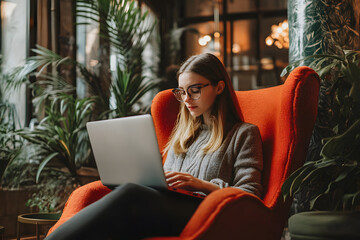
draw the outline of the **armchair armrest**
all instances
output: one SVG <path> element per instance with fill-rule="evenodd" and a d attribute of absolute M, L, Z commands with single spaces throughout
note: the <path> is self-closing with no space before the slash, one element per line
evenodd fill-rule
<path fill-rule="evenodd" d="M 191 236 L 195 239 L 238 239 L 240 235 L 242 239 L 258 239 L 254 236 L 259 233 L 258 225 L 266 226 L 271 221 L 272 215 L 271 210 L 266 207 L 261 199 L 254 195 L 239 189 L 230 187 L 216 191 L 209 195 L 201 204 L 183 231 L 181 236 Z M 234 236 L 233 232 L 237 232 L 239 235 Z M 271 239 L 266 237 L 260 239 Z"/>
<path fill-rule="evenodd" d="M 48 235 L 54 231 L 58 227 L 69 219 L 78 212 L 87 206 L 94 202 L 95 202 L 110 192 L 112 191 L 102 184 L 100 180 L 98 180 L 85 185 L 78 188 L 72 192 L 67 201 L 64 208 L 61 216 L 58 222 L 49 230 Z"/>
<path fill-rule="evenodd" d="M 240 235 L 242 239 L 280 239 L 277 225 L 282 225 L 283 221 L 275 214 L 273 210 L 266 207 L 261 199 L 254 195 L 239 189 L 230 187 L 218 190 L 206 197 L 188 223 L 179 237 L 150 238 L 147 240 L 158 240 L 156 239 L 168 240 L 179 239 L 177 240 L 204 239 L 208 240 L 225 239 L 239 239 Z M 239 233 L 234 236 L 234 232 Z"/>

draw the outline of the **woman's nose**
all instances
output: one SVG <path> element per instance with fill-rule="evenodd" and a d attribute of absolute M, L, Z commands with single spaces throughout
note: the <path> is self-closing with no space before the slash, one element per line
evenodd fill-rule
<path fill-rule="evenodd" d="M 190 97 L 189 93 L 186 92 L 184 96 L 183 94 L 183 100 L 184 102 L 188 102 L 191 101 L 191 97 Z"/>

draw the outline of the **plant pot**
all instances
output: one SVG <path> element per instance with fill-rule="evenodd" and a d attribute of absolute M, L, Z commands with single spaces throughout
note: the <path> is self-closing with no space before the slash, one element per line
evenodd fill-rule
<path fill-rule="evenodd" d="M 360 211 L 352 211 L 354 212 L 346 211 L 342 212 L 330 211 L 315 211 L 311 212 L 304 212 L 296 214 L 290 217 L 288 223 L 290 235 L 292 240 L 336 240 L 334 239 L 345 240 L 360 239 L 360 233 L 359 229 L 360 225 Z"/>
<path fill-rule="evenodd" d="M 17 219 L 18 215 L 31 212 L 32 210 L 31 208 L 26 206 L 26 202 L 34 191 L 27 189 L 20 189 L 12 190 L 4 189 L 0 188 L 0 225 L 4 227 L 4 238 L 14 238 L 16 235 L 16 231 Z M 24 234 L 34 234 L 34 228 L 26 227 L 22 230 Z"/>

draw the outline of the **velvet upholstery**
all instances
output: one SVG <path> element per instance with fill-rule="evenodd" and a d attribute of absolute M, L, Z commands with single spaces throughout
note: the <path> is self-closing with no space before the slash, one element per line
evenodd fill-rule
<path fill-rule="evenodd" d="M 208 240 L 227 239 L 254 239 L 279 240 L 289 213 L 290 201 L 284 202 L 281 193 L 281 185 L 289 174 L 302 165 L 304 162 L 313 127 L 316 118 L 319 87 L 319 77 L 313 70 L 307 67 L 298 67 L 288 77 L 285 84 L 269 88 L 247 91 L 236 91 L 243 120 L 259 127 L 263 142 L 264 162 L 263 183 L 265 190 L 262 199 L 244 191 L 233 188 L 226 188 L 211 193 L 201 204 L 182 232 L 179 237 L 170 237 L 148 238 L 152 240 L 161 239 L 204 239 Z M 160 150 L 164 149 L 177 117 L 179 103 L 175 99 L 169 89 L 156 94 L 152 104 L 151 111 L 153 117 Z M 85 206 L 107 194 L 110 190 L 105 187 L 98 181 L 79 188 L 71 195 L 64 209 L 62 216 L 56 225 L 51 229 L 49 233 Z"/>

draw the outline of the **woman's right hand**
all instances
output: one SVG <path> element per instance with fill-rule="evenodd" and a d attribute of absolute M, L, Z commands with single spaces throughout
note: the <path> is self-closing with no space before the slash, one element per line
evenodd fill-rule
<path fill-rule="evenodd" d="M 206 194 L 208 194 L 215 190 L 219 189 L 219 186 L 214 184 L 207 181 L 202 180 L 195 177 L 190 174 L 186 173 L 169 171 L 165 171 L 165 175 L 167 183 L 171 187 L 179 188 L 190 191 L 197 191 L 202 192 Z"/>

